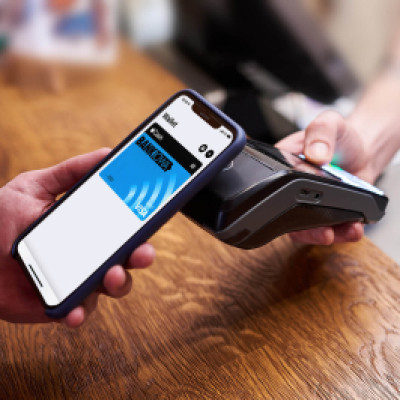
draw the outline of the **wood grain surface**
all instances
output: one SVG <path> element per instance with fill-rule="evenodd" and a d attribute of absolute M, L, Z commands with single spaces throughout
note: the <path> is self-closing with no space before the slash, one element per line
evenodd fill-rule
<path fill-rule="evenodd" d="M 229 247 L 212 238 L 182 216 L 178 214 L 151 239 L 157 250 L 157 260 L 149 270 L 133 271 L 134 288 L 131 294 L 122 300 L 101 299 L 97 310 L 83 327 L 75 331 L 55 324 L 39 325 L 16 325 L 0 322 L 0 399 L 311 399 L 400 399 L 400 269 L 365 238 L 359 243 L 325 247 L 300 246 L 283 237 L 257 250 L 245 251 Z M 183 85 L 139 53 L 124 49 L 121 64 L 113 70 L 76 82 L 62 96 L 40 92 L 27 94 L 3 83 L 0 88 L 0 179 L 2 184 L 22 171 L 49 166 L 68 157 L 104 146 L 114 146 L 167 97 Z"/>

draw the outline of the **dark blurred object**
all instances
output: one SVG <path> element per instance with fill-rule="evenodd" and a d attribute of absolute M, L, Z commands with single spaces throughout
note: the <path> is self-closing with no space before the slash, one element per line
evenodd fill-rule
<path fill-rule="evenodd" d="M 8 36 L 8 30 L 6 14 L 6 9 L 4 1 L 0 0 L 0 67 L 2 64 L 3 58 L 7 48 L 9 39 Z"/>
<path fill-rule="evenodd" d="M 271 73 L 295 91 L 299 91 L 321 102 L 330 102 L 341 96 L 351 94 L 357 87 L 357 81 L 344 61 L 335 50 L 316 23 L 305 11 L 296 0 L 221 0 L 217 2 L 210 0 L 176 0 L 178 16 L 177 21 L 177 42 L 181 48 L 229 88 L 248 87 L 250 81 L 240 70 L 240 65 L 252 61 Z"/>
<path fill-rule="evenodd" d="M 301 92 L 320 102 L 329 103 L 340 97 L 352 94 L 358 86 L 356 78 L 345 62 L 329 42 L 318 25 L 297 0 L 176 0 L 177 22 L 176 42 L 179 49 L 228 91 L 228 105 L 234 102 L 234 112 L 228 109 L 224 110 L 241 123 L 250 135 L 260 137 L 260 132 L 251 131 L 247 125 L 246 120 L 250 123 L 247 112 L 240 112 L 245 106 L 237 102 L 237 98 L 244 97 L 247 103 L 252 96 L 252 103 L 259 103 L 258 95 L 262 93 L 271 98 L 288 90 Z M 273 86 L 268 84 L 274 80 Z"/>
<path fill-rule="evenodd" d="M 5 53 L 8 44 L 8 40 L 6 36 L 5 35 L 3 36 L 0 35 L 0 57 L 1 55 L 1 54 Z"/>
<path fill-rule="evenodd" d="M 232 118 L 244 128 L 247 134 L 253 138 L 273 144 L 281 138 L 298 130 L 298 127 L 285 118 L 274 109 L 270 101 L 252 88 L 242 88 L 237 90 L 229 90 L 226 99 L 220 106 L 226 114 Z"/>

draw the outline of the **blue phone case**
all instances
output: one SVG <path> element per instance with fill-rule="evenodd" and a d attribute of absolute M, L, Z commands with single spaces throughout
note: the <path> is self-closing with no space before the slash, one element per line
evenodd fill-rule
<path fill-rule="evenodd" d="M 136 233 L 125 243 L 79 287 L 58 306 L 46 308 L 46 314 L 52 318 L 61 318 L 65 316 L 73 309 L 82 303 L 85 298 L 101 284 L 106 273 L 113 265 L 124 264 L 133 250 L 143 243 L 152 235 L 178 211 L 182 208 L 184 204 L 200 190 L 242 150 L 246 142 L 246 137 L 242 128 L 219 110 L 208 102 L 196 92 L 186 88 L 172 96 L 120 143 L 108 155 L 90 171 L 44 214 L 24 231 L 15 241 L 12 248 L 12 255 L 19 261 L 30 280 L 32 279 L 20 257 L 17 251 L 17 246 L 22 239 L 75 191 L 136 135 L 168 105 L 179 96 L 186 94 L 190 95 L 211 109 L 221 118 L 231 125 L 236 131 L 236 137 L 233 143 L 224 151 L 178 194 L 172 199 Z M 37 286 L 32 282 L 35 288 Z"/>

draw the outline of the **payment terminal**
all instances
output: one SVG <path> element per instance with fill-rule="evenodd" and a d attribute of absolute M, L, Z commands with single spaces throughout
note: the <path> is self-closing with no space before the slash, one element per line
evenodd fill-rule
<path fill-rule="evenodd" d="M 258 247 L 285 233 L 324 226 L 330 226 L 347 222 L 375 223 L 383 217 L 388 200 L 382 191 L 366 182 L 331 164 L 320 167 L 305 161 L 304 157 L 281 151 L 274 147 L 258 141 L 248 140 L 244 150 L 198 194 L 182 210 L 184 214 L 222 241 L 237 247 L 248 249 Z"/>

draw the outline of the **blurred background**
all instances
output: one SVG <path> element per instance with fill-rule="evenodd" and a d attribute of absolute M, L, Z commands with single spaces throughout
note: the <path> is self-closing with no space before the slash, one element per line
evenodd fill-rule
<path fill-rule="evenodd" d="M 325 108 L 334 108 L 345 116 L 349 113 L 362 90 L 385 61 L 385 55 L 394 31 L 400 24 L 400 1 L 394 0 L 201 0 L 0 0 L 0 65 L 7 82 L 23 88 L 39 87 L 61 94 L 68 89 L 67 67 L 98 69 L 107 68 L 118 62 L 120 38 L 144 52 L 190 87 L 198 91 L 242 125 L 250 136 L 273 144 L 282 137 L 304 127 Z M 388 254 L 400 263 L 400 247 L 396 240 L 396 228 L 400 222 L 400 197 L 394 189 L 400 180 L 398 156 L 377 184 L 392 198 L 387 215 L 381 223 L 367 229 L 367 235 Z"/>

